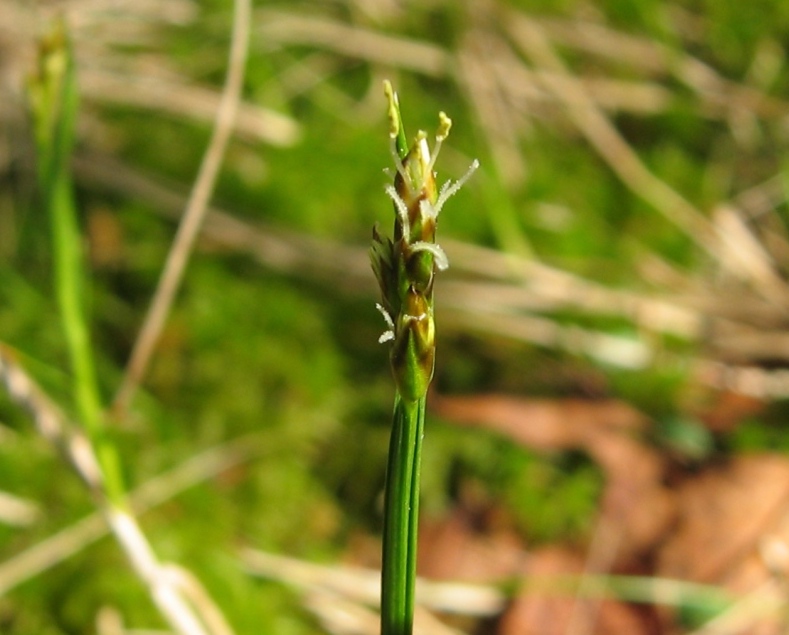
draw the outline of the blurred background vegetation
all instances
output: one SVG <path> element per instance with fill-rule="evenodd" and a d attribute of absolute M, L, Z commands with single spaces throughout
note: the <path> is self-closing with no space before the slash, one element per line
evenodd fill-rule
<path fill-rule="evenodd" d="M 505 528 L 524 551 L 559 543 L 584 552 L 599 528 L 598 515 L 607 476 L 577 425 L 608 425 L 611 409 L 589 419 L 586 408 L 626 404 L 646 422 L 637 435 L 669 465 L 660 475 L 667 482 L 741 454 L 786 449 L 783 400 L 789 395 L 788 273 L 789 255 L 784 151 L 789 140 L 789 70 L 786 64 L 789 6 L 784 2 L 619 1 L 299 1 L 255 3 L 241 107 L 203 230 L 141 388 L 123 411 L 110 417 L 111 436 L 132 489 L 193 460 L 203 474 L 139 517 L 159 556 L 186 565 L 200 578 L 238 633 L 366 632 L 332 627 L 271 570 L 261 579 L 242 555 L 247 547 L 317 563 L 376 566 L 392 389 L 367 248 L 374 223 L 389 229 L 393 211 L 382 189 L 390 159 L 381 81 L 388 77 L 399 91 L 407 128 L 434 131 L 440 109 L 455 122 L 438 164 L 439 180 L 461 176 L 474 157 L 483 167 L 443 212 L 438 235 L 451 267 L 437 279 L 438 361 L 425 447 L 423 516 L 429 526 L 465 510 L 483 537 Z M 25 87 L 41 36 L 63 15 L 74 45 L 81 102 L 72 170 L 90 275 L 88 305 L 102 398 L 109 408 L 144 319 L 212 129 L 226 70 L 233 6 L 229 1 L 0 0 L 0 338 L 61 408 L 74 417 L 69 367 L 55 300 L 51 231 L 35 182 L 36 159 Z M 0 526 L 0 630 L 8 634 L 109 633 L 162 628 L 161 619 L 113 541 L 106 538 L 64 552 L 40 573 L 12 574 L 6 563 L 91 514 L 94 507 L 81 484 L 4 392 L 0 397 L 0 490 L 10 498 Z M 487 404 L 490 395 L 505 395 L 524 409 L 496 425 L 489 410 L 464 418 L 453 403 Z M 522 441 L 518 428 L 565 426 L 570 440 Z M 498 614 L 458 625 L 468 632 L 505 632 Z M 621 569 L 651 574 L 649 549 Z M 546 418 L 528 418 L 535 399 L 552 408 Z M 218 452 L 218 468 L 199 462 L 206 452 Z M 678 617 L 671 628 L 691 628 Z"/>

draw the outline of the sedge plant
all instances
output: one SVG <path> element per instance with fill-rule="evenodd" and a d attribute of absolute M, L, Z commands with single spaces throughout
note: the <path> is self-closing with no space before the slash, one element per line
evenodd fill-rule
<path fill-rule="evenodd" d="M 191 601 L 184 592 L 172 566 L 160 563 L 131 510 L 123 482 L 119 455 L 108 434 L 93 357 L 88 320 L 85 305 L 88 284 L 70 166 L 76 123 L 78 99 L 74 57 L 65 26 L 62 22 L 42 41 L 36 71 L 29 81 L 28 89 L 38 157 L 38 184 L 43 205 L 48 210 L 52 231 L 52 246 L 57 304 L 71 365 L 75 409 L 81 424 L 79 431 L 73 431 L 35 384 L 0 348 L 0 379 L 4 379 L 11 393 L 32 412 L 47 436 L 54 440 L 82 477 L 138 576 L 148 588 L 152 599 L 173 630 L 182 635 L 203 635 L 232 632 L 195 579 L 190 582 L 191 588 L 203 595 L 198 603 Z"/>
<path fill-rule="evenodd" d="M 36 70 L 27 83 L 36 143 L 39 192 L 50 219 L 56 296 L 60 319 L 72 369 L 72 385 L 77 413 L 97 453 L 107 495 L 114 505 L 125 506 L 125 494 L 117 452 L 107 435 L 85 308 L 87 292 L 87 276 L 84 266 L 84 256 L 70 166 L 78 106 L 77 81 L 73 53 L 64 22 L 58 22 L 53 30 L 41 41 Z"/>
<path fill-rule="evenodd" d="M 439 113 L 439 126 L 432 154 L 424 131 L 419 131 L 409 147 L 403 126 L 398 99 L 389 82 L 385 82 L 392 153 L 396 169 L 393 184 L 387 185 L 386 192 L 392 200 L 395 214 L 393 238 L 384 237 L 374 227 L 371 254 L 372 267 L 381 290 L 381 303 L 376 305 L 389 326 L 378 341 L 389 343 L 390 363 L 396 388 L 385 488 L 381 599 L 381 635 L 411 635 L 413 628 L 421 451 L 425 416 L 426 393 L 433 376 L 435 360 L 435 326 L 433 306 L 434 272 L 448 268 L 447 257 L 435 240 L 438 216 L 447 200 L 456 193 L 479 165 L 475 160 L 461 180 L 446 183 L 438 190 L 433 169 L 440 146 L 449 133 L 451 122 L 444 112 Z"/>

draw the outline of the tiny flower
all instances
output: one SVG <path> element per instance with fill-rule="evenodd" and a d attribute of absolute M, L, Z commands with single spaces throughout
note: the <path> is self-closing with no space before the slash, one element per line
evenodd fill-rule
<path fill-rule="evenodd" d="M 407 294 L 403 312 L 399 315 L 395 325 L 395 336 L 390 353 L 390 361 L 398 391 L 402 399 L 416 401 L 425 395 L 433 376 L 435 357 L 435 325 L 431 307 L 423 294 L 411 289 Z"/>
<path fill-rule="evenodd" d="M 381 303 L 376 305 L 389 327 L 379 339 L 380 343 L 391 342 L 390 361 L 400 397 L 412 402 L 423 397 L 432 378 L 435 358 L 435 326 L 433 314 L 433 283 L 435 271 L 448 268 L 448 257 L 435 240 L 438 217 L 446 201 L 460 189 L 478 167 L 475 160 L 464 176 L 456 182 L 447 182 L 438 190 L 434 167 L 441 145 L 448 135 L 452 123 L 445 113 L 439 113 L 439 126 L 432 153 L 425 132 L 419 131 L 411 145 L 407 148 L 396 94 L 389 83 L 385 81 L 385 91 L 389 104 L 391 151 L 396 167 L 393 184 L 387 185 L 385 191 L 393 202 L 395 217 L 393 239 L 381 236 L 376 226 L 373 231 L 373 242 L 370 253 L 373 269 L 381 290 Z"/>

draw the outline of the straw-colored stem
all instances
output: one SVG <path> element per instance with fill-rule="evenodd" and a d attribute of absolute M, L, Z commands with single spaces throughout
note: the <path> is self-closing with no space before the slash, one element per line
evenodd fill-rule
<path fill-rule="evenodd" d="M 137 387 L 144 377 L 184 276 L 195 243 L 204 221 L 226 149 L 232 134 L 243 88 L 243 81 L 248 51 L 251 16 L 251 0 L 235 0 L 234 5 L 233 23 L 227 75 L 212 134 L 172 246 L 169 252 L 153 298 L 134 346 L 122 381 L 115 398 L 113 408 L 115 412 L 121 414 L 126 410 Z"/>

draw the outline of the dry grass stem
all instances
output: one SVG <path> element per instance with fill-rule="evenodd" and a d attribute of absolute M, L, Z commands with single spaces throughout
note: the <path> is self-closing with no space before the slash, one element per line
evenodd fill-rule
<path fill-rule="evenodd" d="M 11 349 L 0 343 L 0 378 L 11 398 L 30 414 L 40 434 L 58 450 L 69 462 L 90 490 L 95 499 L 106 503 L 103 478 L 100 468 L 90 443 L 81 431 L 68 423 L 58 408 L 18 364 Z"/>
<path fill-rule="evenodd" d="M 233 127 L 242 92 L 244 72 L 248 50 L 251 9 L 251 0 L 235 0 L 228 70 L 222 96 L 216 116 L 216 123 L 185 211 L 158 285 L 139 335 L 134 345 L 127 368 L 114 402 L 113 407 L 117 412 L 125 412 L 136 388 L 144 375 L 184 274 L 189 257 L 204 219 L 208 204 Z"/>
<path fill-rule="evenodd" d="M 169 577 L 181 593 L 198 612 L 209 633 L 213 635 L 234 635 L 234 631 L 227 621 L 221 610 L 204 588 L 197 577 L 188 570 L 177 565 L 169 564 L 166 569 Z"/>
<path fill-rule="evenodd" d="M 718 361 L 706 360 L 699 360 L 696 364 L 695 372 L 696 378 L 704 384 L 723 391 L 727 391 L 769 401 L 789 398 L 789 370 L 780 369 L 776 370 L 770 370 L 755 366 L 726 364 Z"/>
<path fill-rule="evenodd" d="M 373 292 L 375 284 L 369 275 L 366 250 L 327 240 L 307 236 L 301 233 L 263 226 L 255 226 L 237 218 L 230 213 L 215 207 L 209 207 L 202 230 L 205 237 L 215 247 L 248 252 L 261 264 L 274 270 L 289 273 L 298 272 L 330 278 L 343 290 Z M 133 193 L 136 198 L 150 203 L 160 213 L 170 218 L 178 219 L 186 198 L 173 188 L 162 184 L 108 157 L 76 157 L 73 163 L 77 176 L 99 188 L 108 188 L 114 191 Z"/>
<path fill-rule="evenodd" d="M 750 249 L 745 255 L 738 249 L 727 248 L 734 239 L 705 218 L 703 214 L 675 190 L 651 173 L 593 101 L 576 79 L 569 73 L 548 39 L 536 23 L 518 13 L 511 12 L 508 26 L 513 38 L 536 66 L 552 71 L 552 76 L 541 75 L 542 80 L 563 102 L 570 117 L 588 140 L 624 183 L 636 194 L 650 204 L 712 256 L 725 269 L 739 277 L 751 281 L 758 292 L 765 298 L 783 308 L 789 306 L 789 291 L 774 269 L 763 266 L 754 269 L 754 252 Z"/>
<path fill-rule="evenodd" d="M 141 514 L 171 499 L 185 490 L 211 478 L 230 468 L 246 461 L 260 451 L 260 439 L 256 436 L 242 438 L 224 445 L 201 452 L 168 471 L 151 479 L 132 491 L 129 497 L 130 505 L 136 514 Z M 0 596 L 7 594 L 11 589 L 45 571 L 77 553 L 107 534 L 109 530 L 101 512 L 97 511 L 0 563 Z"/>
<path fill-rule="evenodd" d="M 311 610 L 318 618 L 326 630 L 334 635 L 378 635 L 380 628 L 379 617 L 376 612 L 343 597 L 324 590 L 312 590 L 306 594 L 304 602 L 307 608 Z M 425 610 L 419 607 L 415 608 L 414 624 L 414 635 L 460 635 L 460 631 L 447 626 Z"/>
<path fill-rule="evenodd" d="M 737 363 L 698 358 L 693 361 L 693 375 L 706 384 L 752 395 L 774 398 L 789 395 L 789 374 L 756 368 L 751 362 L 762 358 L 767 350 L 774 354 L 783 350 L 773 344 L 781 335 L 782 314 L 758 298 L 752 298 L 748 306 L 704 287 L 660 295 L 614 289 L 534 260 L 446 238 L 443 243 L 452 261 L 442 294 L 441 319 L 450 328 L 498 335 L 585 355 L 627 368 L 639 368 L 668 356 L 653 348 L 657 343 L 560 325 L 552 319 L 528 314 L 533 311 L 542 312 L 570 309 L 594 315 L 618 316 L 631 321 L 641 332 L 665 334 L 706 345 L 725 358 L 735 356 Z M 205 222 L 203 233 L 215 246 L 248 252 L 263 265 L 277 271 L 342 281 L 338 288 L 350 293 L 373 293 L 374 287 L 366 271 L 366 255 L 363 249 L 270 227 L 254 226 L 214 207 L 210 209 Z M 161 212 L 175 218 L 183 204 L 183 196 L 110 159 L 77 157 L 74 165 L 80 178 L 96 186 L 134 193 L 138 199 L 147 200 Z M 688 287 L 684 274 L 673 273 L 666 285 Z"/>
<path fill-rule="evenodd" d="M 304 599 L 304 604 L 318 619 L 327 632 L 333 635 L 374 635 L 380 631 L 380 618 L 378 613 L 364 606 L 332 593 L 320 590 L 314 590 L 307 593 Z"/>
<path fill-rule="evenodd" d="M 478 30 L 469 35 L 457 55 L 460 79 L 469 102 L 474 106 L 477 121 L 484 131 L 483 137 L 489 145 L 491 156 L 495 163 L 496 172 L 510 188 L 522 182 L 526 174 L 526 167 L 522 153 L 519 147 L 516 131 L 525 128 L 514 119 L 515 112 L 509 103 L 509 91 L 504 88 L 499 74 L 490 72 L 492 63 L 491 58 L 497 58 L 506 50 L 499 41 L 485 32 Z M 505 85 L 511 82 L 511 78 L 504 81 Z"/>
<path fill-rule="evenodd" d="M 749 632 L 753 628 L 758 628 L 757 623 L 768 617 L 775 616 L 786 610 L 786 602 L 779 586 L 774 580 L 769 580 L 759 586 L 722 613 L 706 623 L 702 627 L 691 632 L 690 635 L 736 635 L 740 633 Z"/>
<path fill-rule="evenodd" d="M 133 515 L 125 509 L 114 506 L 108 497 L 99 463 L 90 442 L 81 430 L 70 424 L 38 386 L 16 362 L 11 351 L 0 343 L 0 378 L 12 399 L 29 412 L 42 435 L 55 446 L 72 465 L 85 482 L 110 529 L 138 576 L 146 586 L 152 599 L 170 625 L 183 635 L 214 635 L 213 631 L 203 628 L 211 623 L 199 617 L 203 610 L 202 606 L 190 604 L 179 587 L 178 580 L 171 575 L 169 566 L 160 563 Z M 217 635 L 223 635 L 228 631 L 222 631 Z"/>
<path fill-rule="evenodd" d="M 206 629 L 186 598 L 177 578 L 173 576 L 171 567 L 160 563 L 136 521 L 129 514 L 116 509 L 105 510 L 105 517 L 115 537 L 126 553 L 138 577 L 147 587 L 154 603 L 166 618 L 171 627 L 183 635 L 209 635 L 210 631 Z"/>
<path fill-rule="evenodd" d="M 4 595 L 20 584 L 49 569 L 109 533 L 102 513 L 95 512 L 56 534 L 24 550 L 0 563 L 0 596 Z"/>
<path fill-rule="evenodd" d="M 151 76 L 142 76 L 138 73 L 117 73 L 88 69 L 80 72 L 80 89 L 86 98 L 99 103 L 115 103 L 125 106 L 146 108 L 162 114 L 166 113 L 179 119 L 186 117 L 201 122 L 210 122 L 220 110 L 224 112 L 227 105 L 220 107 L 222 97 L 212 89 L 187 85 L 172 79 L 164 79 Z M 265 108 L 246 103 L 240 102 L 234 123 L 229 124 L 240 137 L 252 143 L 263 142 L 278 146 L 289 146 L 296 142 L 300 134 L 299 126 L 293 119 Z"/>
<path fill-rule="evenodd" d="M 40 507 L 35 503 L 4 491 L 0 491 L 0 524 L 21 527 L 28 526 L 40 519 L 41 515 Z"/>
<path fill-rule="evenodd" d="M 712 227 L 702 214 L 679 194 L 650 173 L 633 150 L 604 115 L 558 56 L 542 29 L 534 22 L 520 13 L 512 12 L 508 16 L 508 27 L 513 39 L 538 68 L 550 71 L 540 75 L 546 87 L 554 93 L 566 107 L 567 113 L 581 132 L 627 186 L 668 218 L 673 223 L 712 255 L 717 254 L 717 245 Z"/>
<path fill-rule="evenodd" d="M 240 555 L 242 565 L 250 574 L 273 579 L 306 590 L 317 589 L 344 597 L 358 603 L 378 607 L 380 588 L 380 572 L 368 569 L 318 565 L 288 557 L 245 548 Z M 437 582 L 419 579 L 417 583 L 417 598 L 420 605 L 433 610 L 461 615 L 484 616 L 496 615 L 503 607 L 505 599 L 502 593 L 491 587 L 470 584 Z"/>
<path fill-rule="evenodd" d="M 598 362 L 625 369 L 638 370 L 656 362 L 653 352 L 648 345 L 636 339 L 617 336 L 576 326 L 565 326 L 550 318 L 520 315 L 480 312 L 471 314 L 441 314 L 442 323 L 449 323 L 457 330 L 481 334 L 492 333 L 514 340 L 563 351 L 576 355 L 588 357 Z"/>
<path fill-rule="evenodd" d="M 673 76 L 696 93 L 701 103 L 700 112 L 701 116 L 724 118 L 729 116 L 733 110 L 750 112 L 759 117 L 772 118 L 783 118 L 789 111 L 789 102 L 771 96 L 752 86 L 741 85 L 723 78 L 711 67 L 700 60 L 684 52 L 671 50 L 658 42 L 618 31 L 604 24 L 587 21 L 548 18 L 540 18 L 534 20 L 552 41 L 563 46 L 619 64 L 624 62 L 648 75 L 657 76 Z"/>
<path fill-rule="evenodd" d="M 721 239 L 722 247 L 721 259 L 728 261 L 739 260 L 743 269 L 759 288 L 763 290 L 767 297 L 776 297 L 782 301 L 787 298 L 787 285 L 777 272 L 777 266 L 760 241 L 752 232 L 744 220 L 739 210 L 731 205 L 721 204 L 713 212 L 713 222 L 716 226 Z"/>
<path fill-rule="evenodd" d="M 597 521 L 587 553 L 584 569 L 578 584 L 578 591 L 574 600 L 572 612 L 564 635 L 590 635 L 595 632 L 600 610 L 601 597 L 595 597 L 596 581 L 611 573 L 616 559 L 619 548 L 623 540 L 623 528 L 617 520 L 607 515 L 601 515 Z"/>
<path fill-rule="evenodd" d="M 306 44 L 312 47 L 327 49 L 350 58 L 411 70 L 431 76 L 444 76 L 450 67 L 450 56 L 443 48 L 428 43 L 390 35 L 346 24 L 335 20 L 302 13 L 294 13 L 270 9 L 256 11 L 255 21 L 258 26 L 256 32 L 266 46 L 277 44 Z"/>

